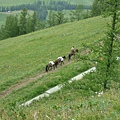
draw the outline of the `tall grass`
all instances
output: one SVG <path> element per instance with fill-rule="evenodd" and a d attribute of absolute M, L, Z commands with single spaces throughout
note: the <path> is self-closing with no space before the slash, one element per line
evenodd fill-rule
<path fill-rule="evenodd" d="M 120 112 L 119 105 L 119 82 L 111 82 L 112 87 L 113 88 L 106 92 L 100 97 L 94 92 L 102 92 L 98 88 L 101 86 L 93 80 L 88 80 L 87 77 L 78 82 L 75 82 L 71 84 L 68 84 L 67 81 L 74 76 L 86 70 L 92 66 L 92 64 L 87 65 L 81 61 L 76 61 L 75 58 L 72 58 L 73 62 L 71 64 L 64 66 L 58 66 L 57 70 L 48 73 L 19 89 L 13 91 L 5 97 L 0 99 L 0 116 L 2 120 L 7 119 L 14 120 L 12 119 L 25 120 L 41 119 L 44 120 L 50 119 L 65 120 L 69 120 L 73 119 L 77 120 L 81 119 L 85 120 L 94 119 L 114 119 L 119 120 L 120 117 L 119 112 Z M 25 35 L 1 41 L 0 42 L 0 91 L 6 90 L 14 85 L 30 79 L 30 78 L 39 74 L 44 74 L 46 64 L 51 60 L 55 60 L 59 56 L 68 55 L 72 46 L 81 50 L 83 43 L 88 44 L 92 44 L 100 39 L 104 36 L 104 32 L 106 28 L 106 20 L 100 17 L 96 17 L 88 19 L 79 21 L 80 22 L 74 22 L 61 25 L 39 31 Z M 19 107 L 20 104 L 44 92 L 53 86 L 65 82 L 67 86 L 58 92 L 53 94 L 48 98 L 42 99 L 38 101 L 33 102 L 30 106 L 26 107 Z M 65 63 L 68 62 L 66 59 Z"/>
<path fill-rule="evenodd" d="M 69 23 L 58 26 L 57 26 L 40 31 L 21 36 L 6 40 L 0 41 L 0 65 L 1 63 L 0 72 L 0 76 L 1 80 L 0 82 L 1 86 L 0 91 L 6 89 L 10 86 L 26 79 L 22 79 L 33 74 L 36 74 L 38 71 L 41 72 L 45 69 L 46 63 L 47 65 L 50 60 L 55 60 L 59 56 L 67 55 L 65 56 L 67 56 L 70 51 L 72 45 L 76 46 L 74 47 L 79 49 L 82 47 L 82 43 L 86 43 L 88 44 L 92 43 L 97 40 L 103 36 L 104 21 L 105 20 L 100 17 L 95 17 L 97 18 L 93 18 L 84 20 L 77 22 Z"/>

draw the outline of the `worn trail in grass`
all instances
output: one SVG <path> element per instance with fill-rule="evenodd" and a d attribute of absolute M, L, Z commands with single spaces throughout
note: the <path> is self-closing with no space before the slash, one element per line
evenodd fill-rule
<path fill-rule="evenodd" d="M 43 71 L 42 72 L 38 74 L 34 77 L 29 78 L 26 80 L 20 83 L 18 83 L 14 85 L 13 85 L 6 90 L 5 90 L 0 93 L 0 98 L 2 98 L 9 94 L 13 91 L 21 88 L 25 86 L 29 83 L 32 82 L 45 75 L 48 74 L 47 72 Z M 73 62 L 73 60 L 69 61 L 68 62 L 67 59 L 63 65 L 58 67 L 57 69 L 50 71 L 48 72 L 54 72 L 56 70 L 60 69 L 60 67 L 68 65 Z M 89 49 L 87 49 L 82 51 L 78 54 L 85 55 L 87 53 L 89 53 Z"/>
<path fill-rule="evenodd" d="M 32 77 L 20 83 L 14 85 L 10 87 L 6 90 L 2 91 L 0 94 L 0 98 L 2 98 L 6 96 L 12 92 L 13 91 L 21 88 L 25 86 L 29 83 L 34 81 L 43 76 L 47 74 L 50 74 L 44 71 L 42 72 L 39 74 L 38 74 L 34 77 Z M 64 62 L 66 63 L 62 66 L 64 66 L 69 64 L 74 61 L 68 61 L 70 62 Z M 54 72 L 54 70 L 50 71 L 48 72 Z M 57 70 L 61 67 L 56 68 L 58 69 L 54 69 Z"/>

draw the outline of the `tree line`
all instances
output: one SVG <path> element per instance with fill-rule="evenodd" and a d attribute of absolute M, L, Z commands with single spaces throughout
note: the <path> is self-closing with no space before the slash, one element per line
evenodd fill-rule
<path fill-rule="evenodd" d="M 101 6 L 100 2 L 97 1 L 99 0 L 94 0 L 94 1 L 90 11 L 89 9 L 91 8 L 88 8 L 83 5 L 71 5 L 71 4 L 67 2 L 58 1 L 58 2 L 53 1 L 47 2 L 42 1 L 44 2 L 38 1 L 33 3 L 35 4 L 29 4 L 16 6 L 6 7 L 7 8 L 1 7 L 1 11 L 5 10 L 6 11 L 10 10 L 10 11 L 22 9 L 20 16 L 16 15 L 11 15 L 6 18 L 5 24 L 1 26 L 0 31 L 1 37 L 0 35 L 0 40 L 25 34 L 36 31 L 37 30 L 43 29 L 47 27 L 50 27 L 68 22 L 77 21 L 91 17 L 96 16 L 101 14 Z M 65 12 L 62 11 L 66 9 L 68 9 L 70 10 L 69 17 L 65 17 Z M 34 10 L 34 11 L 33 15 L 28 14 L 28 10 L 31 10 L 29 9 Z M 22 8 L 23 7 L 25 8 Z M 43 9 L 44 8 L 46 9 Z M 60 8 L 62 9 L 59 9 Z"/>
<path fill-rule="evenodd" d="M 16 15 L 12 15 L 12 14 L 6 18 L 5 25 L 2 25 L 0 29 L 0 35 L 1 33 L 0 40 L 2 40 L 8 38 L 17 36 L 25 34 L 36 31 L 37 30 L 43 29 L 47 27 L 50 27 L 61 24 L 71 21 L 73 21 L 87 18 L 91 16 L 89 11 L 84 10 L 84 6 L 82 5 L 77 5 L 74 11 L 71 10 L 70 13 L 70 18 L 65 17 L 65 12 L 61 11 L 55 11 L 51 9 L 52 10 L 47 11 L 48 13 L 48 14 L 44 21 L 40 19 L 42 17 L 41 12 L 39 16 L 39 12 L 34 11 L 34 13 L 32 15 L 28 14 L 28 12 L 27 8 L 23 8 L 20 14 L 20 16 Z M 39 17 L 40 15 L 40 18 Z"/>
<path fill-rule="evenodd" d="M 37 29 L 36 27 L 37 25 L 36 12 L 34 11 L 33 15 L 29 15 L 26 8 L 24 8 L 21 12 L 20 16 L 15 15 L 15 16 L 13 15 L 7 16 L 5 23 L 5 25 L 2 25 L 0 29 L 0 34 L 1 34 L 0 38 L 1 40 L 4 39 L 17 36 L 25 34 L 32 32 L 33 32 Z"/>
<path fill-rule="evenodd" d="M 119 40 L 120 32 L 120 0 L 94 0 L 91 12 L 92 15 L 96 16 L 101 14 L 103 18 L 107 18 L 110 20 L 106 23 L 107 29 L 104 31 L 105 35 L 106 36 L 99 39 L 98 38 L 99 42 L 93 46 L 88 46 L 91 51 L 93 51 L 94 57 L 86 54 L 85 59 L 87 58 L 87 60 L 93 60 L 97 61 L 96 68 L 96 72 L 92 74 L 89 78 L 90 82 L 92 79 L 94 83 L 98 83 L 94 86 L 89 89 L 91 89 L 95 92 L 97 87 L 99 91 L 101 90 L 105 90 L 103 91 L 109 90 L 112 86 L 113 83 L 117 83 L 119 86 L 120 84 L 119 65 L 119 61 L 117 60 L 117 56 L 120 56 L 120 38 Z M 117 91 L 118 89 L 117 84 L 114 90 L 116 87 Z M 96 89 L 95 87 L 96 85 Z M 92 52 L 91 53 L 92 55 Z"/>
<path fill-rule="evenodd" d="M 110 18 L 110 22 L 108 23 L 108 27 L 105 38 L 102 38 L 101 42 L 97 47 L 93 46 L 91 49 L 92 51 L 96 51 L 94 53 L 96 58 L 95 58 L 99 63 L 97 66 L 97 74 L 93 75 L 91 79 L 93 79 L 97 81 L 100 86 L 97 86 L 101 89 L 109 89 L 109 86 L 111 82 L 116 80 L 118 82 L 119 79 L 118 78 L 117 69 L 115 69 L 119 66 L 117 66 L 118 62 L 116 60 L 116 56 L 119 55 L 120 51 L 120 42 L 119 38 L 120 34 L 120 0 L 106 0 L 108 1 L 100 0 L 94 0 L 93 4 L 92 9 L 91 11 L 84 11 L 84 6 L 82 5 L 77 5 L 74 11 L 71 11 L 70 16 L 70 21 L 73 21 L 87 18 L 88 17 L 96 16 L 102 14 L 103 14 L 104 17 L 108 17 Z M 22 10 L 20 16 L 15 16 L 11 15 L 7 17 L 5 24 L 6 25 L 2 25 L 0 29 L 0 40 L 7 38 L 25 34 L 36 31 L 37 30 L 42 29 L 64 23 L 69 21 L 64 17 L 65 13 L 62 11 L 58 11 L 56 12 L 51 9 L 45 22 L 38 20 L 37 17 L 36 11 L 34 11 L 33 15 L 29 15 L 26 8 L 22 8 L 24 9 Z"/>
<path fill-rule="evenodd" d="M 48 2 L 42 1 L 36 1 L 32 4 L 24 4 L 20 5 L 6 6 L 8 7 L 4 6 L 1 6 L 0 8 L 0 12 L 14 11 L 18 10 L 17 11 L 24 9 L 22 8 L 27 8 L 28 10 L 32 10 L 37 12 L 37 17 L 41 20 L 45 20 L 48 14 L 48 10 L 52 10 L 51 9 L 55 11 L 69 10 L 73 10 L 75 9 L 77 5 L 73 4 L 68 3 L 70 2 L 64 1 L 52 1 Z M 90 9 L 90 6 L 84 6 L 84 9 Z"/>

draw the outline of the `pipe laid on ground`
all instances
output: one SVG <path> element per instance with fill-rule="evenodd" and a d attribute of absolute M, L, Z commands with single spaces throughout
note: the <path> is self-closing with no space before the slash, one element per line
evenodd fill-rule
<path fill-rule="evenodd" d="M 45 97 L 49 97 L 49 95 L 55 92 L 56 92 L 61 89 L 64 85 L 65 84 L 60 84 L 56 86 L 46 91 L 44 91 L 46 92 L 42 94 L 24 103 L 19 106 L 26 106 L 30 105 L 33 101 L 41 99 Z M 87 74 L 96 70 L 96 68 L 94 67 L 92 68 L 91 68 L 84 72 L 70 79 L 68 82 L 71 83 L 74 81 L 77 81 L 81 79 Z"/>

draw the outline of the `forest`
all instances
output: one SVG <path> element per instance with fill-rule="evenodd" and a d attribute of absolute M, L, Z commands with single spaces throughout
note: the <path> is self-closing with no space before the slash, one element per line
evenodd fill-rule
<path fill-rule="evenodd" d="M 0 29 L 1 37 L 0 35 L 0 40 L 7 39 L 5 38 L 13 37 L 25 34 L 39 30 L 61 24 L 68 22 L 72 22 L 76 20 L 78 21 L 81 19 L 85 19 L 91 17 L 91 15 L 90 11 L 91 7 L 90 6 L 80 5 L 70 4 L 69 2 L 61 1 L 55 2 L 57 1 L 44 2 L 46 1 L 38 1 L 31 4 L 26 4 L 11 6 L 1 6 L 0 9 L 1 12 L 7 12 L 11 13 L 15 11 L 21 11 L 20 15 L 14 15 L 10 14 L 10 16 L 7 16 L 5 23 L 5 25 L 2 25 Z M 67 14 L 63 11 L 69 11 L 68 14 L 69 14 L 66 18 L 65 14 Z M 29 10 L 33 11 L 33 13 L 32 15 L 28 13 Z"/>

